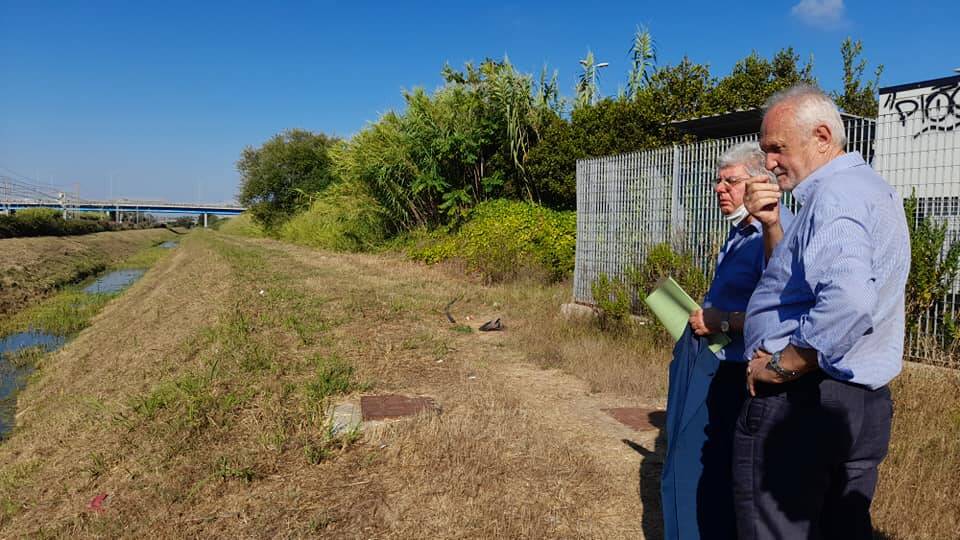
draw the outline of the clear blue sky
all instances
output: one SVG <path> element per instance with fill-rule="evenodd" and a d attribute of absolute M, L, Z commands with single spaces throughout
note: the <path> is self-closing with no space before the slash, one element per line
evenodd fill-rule
<path fill-rule="evenodd" d="M 506 55 L 523 71 L 538 72 L 542 64 L 559 70 L 564 93 L 571 94 L 580 60 L 589 48 L 610 66 L 601 72 L 601 92 L 612 95 L 625 80 L 628 48 L 637 24 L 647 24 L 656 39 L 660 64 L 675 63 L 684 55 L 710 65 L 713 75 L 727 74 L 735 61 L 755 49 L 765 57 L 791 44 L 803 58 L 814 54 L 815 74 L 828 90 L 840 86 L 840 44 L 845 36 L 863 40 L 871 71 L 876 62 L 885 64 L 882 86 L 951 75 L 959 63 L 956 1 L 904 2 L 833 0 L 794 0 L 764 3 L 611 1 L 607 2 L 420 2 L 163 2 L 105 1 L 61 2 L 0 0 L 0 174 L 17 174 L 59 185 L 78 183 L 85 198 L 117 196 L 215 202 L 231 200 L 237 192 L 236 160 L 245 145 L 258 145 L 279 131 L 296 127 L 348 137 L 389 109 L 402 107 L 401 90 L 421 86 L 432 89 L 440 84 L 439 70 L 446 61 L 458 68 L 466 61 Z"/>

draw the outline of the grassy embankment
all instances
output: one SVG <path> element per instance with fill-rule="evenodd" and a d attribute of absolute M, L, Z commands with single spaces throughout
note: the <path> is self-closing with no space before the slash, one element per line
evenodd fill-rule
<path fill-rule="evenodd" d="M 205 233 L 194 235 L 123 295 L 108 304 L 86 332 L 45 361 L 35 382 L 21 394 L 18 431 L 0 447 L 0 535 L 168 537 L 199 536 L 468 537 L 656 537 L 659 517 L 653 511 L 643 518 L 641 502 L 655 504 L 656 457 L 645 460 L 619 441 L 627 437 L 652 450 L 652 437 L 622 432 L 599 411 L 600 405 L 663 405 L 669 350 L 656 337 L 641 332 L 617 336 L 562 321 L 556 307 L 569 296 L 569 285 L 542 286 L 528 281 L 486 286 L 439 267 L 426 268 L 391 255 L 336 255 L 272 242 Z M 893 538 L 954 538 L 960 516 L 960 399 L 956 373 L 910 367 L 894 387 L 897 410 L 891 454 L 883 468 L 876 510 L 878 528 Z M 433 395 L 444 412 L 358 434 L 331 435 L 322 411 L 330 399 L 354 398 L 361 389 Z M 496 314 L 508 324 L 505 334 L 483 335 L 446 323 L 442 307 L 460 297 L 451 309 L 460 322 L 475 325 Z M 99 493 L 109 494 L 103 513 L 85 510 L 86 502 Z M 562 369 L 578 377 L 522 368 L 524 360 Z"/>
<path fill-rule="evenodd" d="M 0 252 L 3 256 L 0 260 L 0 317 L 7 316 L 36 300 L 52 293 L 64 286 L 98 273 L 144 248 L 156 243 L 179 237 L 165 229 L 144 230 L 109 232 L 67 237 L 47 237 L 0 239 Z"/>
<path fill-rule="evenodd" d="M 519 356 L 510 345 L 453 330 L 443 319 L 442 308 L 452 297 L 463 294 L 456 313 L 492 312 L 493 297 L 504 307 L 522 302 L 527 288 L 486 289 L 394 257 L 328 256 L 267 241 L 240 241 L 212 233 L 195 235 L 95 318 L 92 326 L 44 363 L 37 381 L 21 393 L 18 431 L 0 447 L 0 497 L 4 511 L 0 533 L 96 536 L 309 536 L 321 532 L 345 537 L 504 536 L 637 536 L 639 529 L 635 464 L 622 458 L 634 454 L 616 438 L 609 439 L 622 454 L 612 464 L 591 454 L 590 431 L 559 434 L 537 409 L 497 377 L 498 368 L 516 363 Z M 349 433 L 331 436 L 322 410 L 329 394 L 362 388 L 433 394 L 445 408 L 441 417 L 427 415 L 400 426 L 388 426 L 361 437 Z M 85 512 L 84 505 L 100 492 L 109 494 L 105 513 Z"/>

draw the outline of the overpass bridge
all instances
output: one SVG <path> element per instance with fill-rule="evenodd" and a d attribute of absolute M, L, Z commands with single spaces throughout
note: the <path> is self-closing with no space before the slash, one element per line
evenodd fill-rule
<path fill-rule="evenodd" d="M 124 213 L 147 214 L 170 214 L 202 216 L 205 227 L 208 215 L 225 216 L 236 216 L 247 209 L 242 206 L 228 203 L 224 204 L 215 204 L 145 200 L 136 200 L 124 198 L 105 200 L 84 199 L 79 196 L 79 186 L 72 192 L 66 189 L 41 184 L 26 178 L 21 179 L 0 174 L 0 212 L 8 213 L 31 208 L 46 208 L 63 211 L 66 218 L 71 212 L 103 212 L 112 214 L 115 220 L 122 221 Z"/>
<path fill-rule="evenodd" d="M 0 210 L 19 210 L 31 208 L 48 208 L 58 210 L 66 210 L 72 212 L 119 212 L 160 213 L 198 215 L 236 216 L 247 209 L 239 205 L 221 204 L 174 203 L 158 201 L 132 201 L 128 200 L 106 201 L 78 201 L 66 200 L 62 201 L 24 200 L 0 200 Z"/>

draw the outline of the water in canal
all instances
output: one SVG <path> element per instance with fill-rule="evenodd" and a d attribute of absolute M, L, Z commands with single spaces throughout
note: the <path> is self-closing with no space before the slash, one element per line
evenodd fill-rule
<path fill-rule="evenodd" d="M 43 353 L 51 352 L 61 347 L 65 341 L 63 337 L 35 331 L 29 331 L 14 334 L 0 339 L 0 438 L 6 437 L 12 429 L 15 423 L 16 397 L 17 391 L 22 388 L 33 369 L 32 362 L 25 359 L 21 356 L 30 351 L 35 351 Z"/>
<path fill-rule="evenodd" d="M 117 270 L 96 279 L 94 283 L 84 288 L 84 292 L 93 294 L 100 293 L 118 293 L 144 275 L 145 270 L 139 269 L 130 269 L 128 270 Z"/>
<path fill-rule="evenodd" d="M 15 425 L 16 401 L 16 394 L 24 385 L 34 368 L 32 355 L 52 352 L 60 348 L 66 342 L 66 337 L 31 330 L 14 334 L 0 338 L 0 439 L 7 437 Z M 139 269 L 113 271 L 98 278 L 94 282 L 83 289 L 87 294 L 108 294 L 120 292 L 145 274 L 145 270 Z"/>

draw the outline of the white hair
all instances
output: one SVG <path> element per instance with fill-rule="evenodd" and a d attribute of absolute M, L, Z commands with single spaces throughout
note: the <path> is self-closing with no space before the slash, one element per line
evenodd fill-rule
<path fill-rule="evenodd" d="M 717 161 L 717 169 L 722 169 L 728 167 L 739 165 L 743 165 L 749 175 L 754 176 L 766 175 L 775 178 L 773 174 L 765 168 L 765 154 L 761 149 L 757 142 L 741 142 L 730 147 L 724 151 Z"/>
<path fill-rule="evenodd" d="M 847 143 L 846 132 L 838 109 L 833 100 L 817 87 L 806 83 L 799 83 L 773 94 L 765 103 L 764 109 L 768 111 L 778 105 L 788 102 L 792 105 L 795 112 L 797 124 L 802 129 L 812 130 L 819 125 L 826 125 L 831 130 L 833 144 L 842 149 Z"/>

